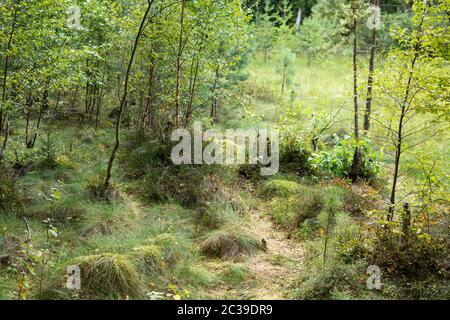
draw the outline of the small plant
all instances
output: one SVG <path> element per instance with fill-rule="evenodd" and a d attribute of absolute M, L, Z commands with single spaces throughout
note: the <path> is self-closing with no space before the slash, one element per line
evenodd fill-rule
<path fill-rule="evenodd" d="M 39 153 L 42 159 L 39 165 L 40 167 L 45 168 L 53 169 L 57 167 L 58 164 L 57 159 L 57 154 L 59 151 L 59 149 L 55 142 L 55 140 L 51 132 L 47 131 L 45 141 L 40 145 L 38 154 Z"/>

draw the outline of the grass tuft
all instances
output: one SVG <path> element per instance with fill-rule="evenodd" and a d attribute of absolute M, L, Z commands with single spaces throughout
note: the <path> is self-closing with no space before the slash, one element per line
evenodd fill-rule
<path fill-rule="evenodd" d="M 108 254 L 85 256 L 78 258 L 78 263 L 81 269 L 81 283 L 83 295 L 87 298 L 109 298 L 120 299 L 135 298 L 140 295 L 140 280 L 133 264 L 123 255 L 106 253 Z"/>
<path fill-rule="evenodd" d="M 259 241 L 237 229 L 225 228 L 227 229 L 215 230 L 207 234 L 200 242 L 201 251 L 206 255 L 212 257 L 217 257 L 223 259 L 230 259 L 240 257 L 245 255 L 249 255 L 258 250 L 262 250 L 263 246 Z"/>

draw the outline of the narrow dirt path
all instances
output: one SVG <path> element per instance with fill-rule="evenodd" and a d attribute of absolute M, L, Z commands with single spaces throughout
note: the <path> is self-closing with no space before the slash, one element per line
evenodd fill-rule
<path fill-rule="evenodd" d="M 292 285 L 298 277 L 304 256 L 304 248 L 300 242 L 288 239 L 287 233 L 279 229 L 267 215 L 255 211 L 250 213 L 250 232 L 265 239 L 267 244 L 267 251 L 259 253 L 247 259 L 245 263 L 256 278 L 257 282 L 257 286 L 253 288 L 252 294 L 254 299 L 283 299 L 290 298 L 292 291 Z"/>
<path fill-rule="evenodd" d="M 235 265 L 248 271 L 248 277 L 242 282 L 233 284 L 221 283 L 220 282 L 208 290 L 210 297 L 224 299 L 258 299 L 262 300 L 269 299 L 287 299 L 292 298 L 293 289 L 292 285 L 298 277 L 304 256 L 304 249 L 301 243 L 297 241 L 289 239 L 286 232 L 278 228 L 264 212 L 253 210 L 249 214 L 249 220 L 244 227 L 248 232 L 258 239 L 265 239 L 267 246 L 267 250 L 258 252 L 249 257 L 245 257 L 242 261 L 222 263 L 217 262 L 208 262 L 209 271 L 215 274 L 219 274 L 231 266 Z"/>

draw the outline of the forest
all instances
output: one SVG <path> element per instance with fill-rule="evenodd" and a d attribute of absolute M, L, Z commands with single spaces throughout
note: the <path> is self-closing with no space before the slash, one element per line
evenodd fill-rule
<path fill-rule="evenodd" d="M 0 300 L 450 300 L 450 0 L 0 0 Z"/>

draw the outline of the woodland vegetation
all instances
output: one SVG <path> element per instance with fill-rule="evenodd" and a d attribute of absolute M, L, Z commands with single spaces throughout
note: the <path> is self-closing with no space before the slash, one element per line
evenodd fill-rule
<path fill-rule="evenodd" d="M 0 299 L 450 299 L 449 127 L 450 113 L 450 0 L 95 0 L 0 0 Z M 206 129 L 271 128 L 280 136 L 280 171 L 274 176 L 260 176 L 260 165 L 173 165 L 171 132 L 178 128 L 192 129 L 193 121 L 200 121 Z M 78 291 L 66 287 L 67 267 L 80 266 L 82 287 Z M 381 287 L 369 289 L 367 267 L 376 265 L 381 271 Z"/>

